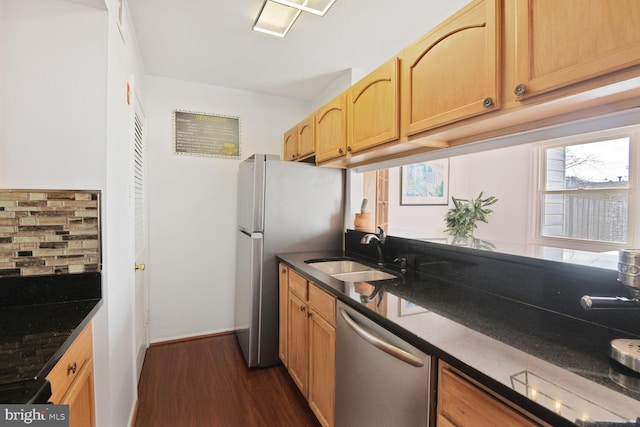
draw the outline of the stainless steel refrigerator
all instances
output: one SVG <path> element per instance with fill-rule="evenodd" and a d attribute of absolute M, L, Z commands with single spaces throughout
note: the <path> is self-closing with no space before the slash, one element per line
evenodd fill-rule
<path fill-rule="evenodd" d="M 320 250 L 341 250 L 343 246 L 344 226 L 345 171 L 338 169 L 318 167 L 310 164 L 280 160 L 278 156 L 256 154 L 239 164 L 239 179 L 235 312 L 236 335 L 249 367 L 266 367 L 280 363 L 278 356 L 278 287 L 279 274 L 275 255 L 282 253 L 315 251 Z"/>

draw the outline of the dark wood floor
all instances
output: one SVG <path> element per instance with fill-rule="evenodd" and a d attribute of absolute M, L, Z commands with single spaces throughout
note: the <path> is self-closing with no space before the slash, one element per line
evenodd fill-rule
<path fill-rule="evenodd" d="M 147 350 L 139 386 L 139 400 L 134 427 L 163 427 L 254 426 L 258 427 L 273 426 L 291 427 L 319 426 L 305 399 L 296 387 L 283 366 L 263 369 L 248 369 L 234 335 L 222 335 L 205 338 L 152 346 Z"/>

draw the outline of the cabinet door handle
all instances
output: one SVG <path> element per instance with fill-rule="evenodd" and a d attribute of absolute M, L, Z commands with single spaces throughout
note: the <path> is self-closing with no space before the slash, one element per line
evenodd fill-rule
<path fill-rule="evenodd" d="M 67 375 L 74 374 L 76 373 L 77 369 L 77 364 L 75 361 L 73 364 L 68 367 L 67 371 Z"/>
<path fill-rule="evenodd" d="M 282 268 L 281 273 L 286 273 L 286 269 L 284 268 Z"/>
<path fill-rule="evenodd" d="M 490 97 L 488 97 L 483 100 L 483 107 L 485 108 L 489 108 L 493 106 L 494 104 L 494 102 L 492 98 Z"/>
<path fill-rule="evenodd" d="M 304 312 L 305 311 L 305 307 L 304 306 L 300 306 L 299 308 L 301 312 Z"/>
<path fill-rule="evenodd" d="M 352 148 L 349 146 L 347 146 L 347 152 L 350 152 L 348 153 L 352 152 Z"/>
<path fill-rule="evenodd" d="M 340 149 L 338 150 L 339 154 L 344 154 L 344 150 L 342 148 L 338 148 Z"/>
<path fill-rule="evenodd" d="M 424 362 L 420 358 L 377 337 L 359 325 L 348 315 L 346 311 L 341 308 L 339 310 L 341 315 L 349 327 L 358 335 L 370 344 L 390 355 L 406 363 L 416 367 L 420 367 L 424 366 Z"/>
<path fill-rule="evenodd" d="M 523 84 L 519 84 L 515 87 L 514 92 L 514 94 L 517 96 L 521 96 L 525 94 L 527 90 L 526 87 L 527 86 Z"/>

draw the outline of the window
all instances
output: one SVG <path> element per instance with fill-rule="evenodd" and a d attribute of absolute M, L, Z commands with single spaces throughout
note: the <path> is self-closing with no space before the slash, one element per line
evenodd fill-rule
<path fill-rule="evenodd" d="M 633 127 L 577 136 L 539 143 L 535 146 L 536 154 L 535 171 L 537 186 L 536 208 L 534 214 L 535 234 L 532 240 L 536 243 L 586 250 L 611 250 L 634 245 L 635 216 L 634 183 L 637 165 L 638 127 Z"/>

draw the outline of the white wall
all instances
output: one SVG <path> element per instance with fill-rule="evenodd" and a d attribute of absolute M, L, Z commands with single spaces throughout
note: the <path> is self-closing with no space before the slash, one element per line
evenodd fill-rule
<path fill-rule="evenodd" d="M 330 84 L 325 88 L 309 103 L 307 114 L 299 119 L 298 121 L 320 108 L 350 87 L 360 78 L 359 76 L 357 80 L 353 69 L 348 69 L 341 74 Z"/>
<path fill-rule="evenodd" d="M 125 45 L 120 37 L 115 22 L 115 0 L 109 0 L 102 4 L 94 0 L 69 2 L 61 0 L 0 0 L 0 186 L 6 188 L 53 188 L 98 189 L 103 191 L 102 221 L 103 253 L 103 305 L 94 319 L 94 349 L 97 427 L 124 426 L 129 422 L 136 396 L 135 356 L 133 346 L 133 296 L 130 216 L 128 210 L 130 150 L 129 111 L 125 96 L 126 82 L 142 81 L 142 73 L 133 33 L 129 34 Z"/>
<path fill-rule="evenodd" d="M 104 159 L 106 136 L 106 12 L 58 0 L 2 0 L 0 35 L 1 62 L 0 69 L 0 109 L 1 114 L 0 141 L 3 157 L 0 172 L 0 184 L 5 187 L 48 188 L 103 188 L 106 166 Z"/>
<path fill-rule="evenodd" d="M 6 99 L 5 92 L 5 72 L 3 64 L 7 62 L 7 55 L 9 31 L 10 26 L 6 23 L 4 8 L 5 8 L 4 1 L 0 1 L 0 186 L 2 185 L 4 176 L 6 154 L 5 153 L 5 133 L 3 116 L 4 118 L 4 110 L 6 102 L 2 100 Z"/>
<path fill-rule="evenodd" d="M 485 196 L 492 195 L 498 198 L 498 202 L 492 206 L 494 213 L 490 216 L 488 224 L 479 222 L 475 237 L 491 241 L 520 244 L 527 244 L 528 219 L 530 206 L 530 179 L 531 171 L 530 166 L 531 144 L 517 146 L 477 153 L 468 156 L 468 190 L 467 197 L 476 197 L 483 190 Z"/>
<path fill-rule="evenodd" d="M 149 76 L 146 80 L 149 160 L 148 169 L 150 245 L 149 264 L 151 323 L 150 333 L 152 341 L 157 341 L 234 329 L 234 310 L 237 172 L 239 160 L 179 155 L 173 153 L 173 110 L 178 109 L 240 117 L 241 159 L 257 153 L 282 155 L 282 135 L 288 125 L 304 115 L 299 113 L 307 108 L 306 103 L 290 99 Z"/>
<path fill-rule="evenodd" d="M 523 145 L 454 157 L 450 158 L 449 195 L 449 206 L 400 206 L 400 167 L 390 169 L 389 195 L 389 233 L 398 236 L 425 237 L 443 237 L 445 226 L 444 218 L 451 205 L 451 197 L 462 198 L 475 198 L 482 190 L 485 196 L 492 195 L 498 198 L 498 202 L 493 206 L 494 213 L 490 216 L 488 224 L 480 222 L 474 234 L 477 238 L 498 242 L 525 244 L 527 239 L 528 199 L 530 167 L 529 160 L 530 144 Z"/>
<path fill-rule="evenodd" d="M 103 224 L 104 260 L 103 277 L 106 281 L 106 308 L 108 312 L 108 328 L 95 332 L 107 334 L 108 353 L 99 355 L 100 364 L 96 370 L 96 380 L 109 385 L 108 389 L 101 388 L 96 390 L 98 427 L 124 426 L 129 424 L 137 395 L 137 383 L 134 311 L 135 301 L 134 262 L 133 244 L 134 238 L 132 197 L 130 199 L 133 160 L 131 110 L 134 104 L 127 105 L 126 91 L 128 82 L 144 106 L 144 72 L 134 32 L 125 6 L 122 37 L 116 23 L 116 0 L 105 0 L 109 10 L 107 124 L 105 214 Z M 108 374 L 99 370 L 108 365 Z"/>

